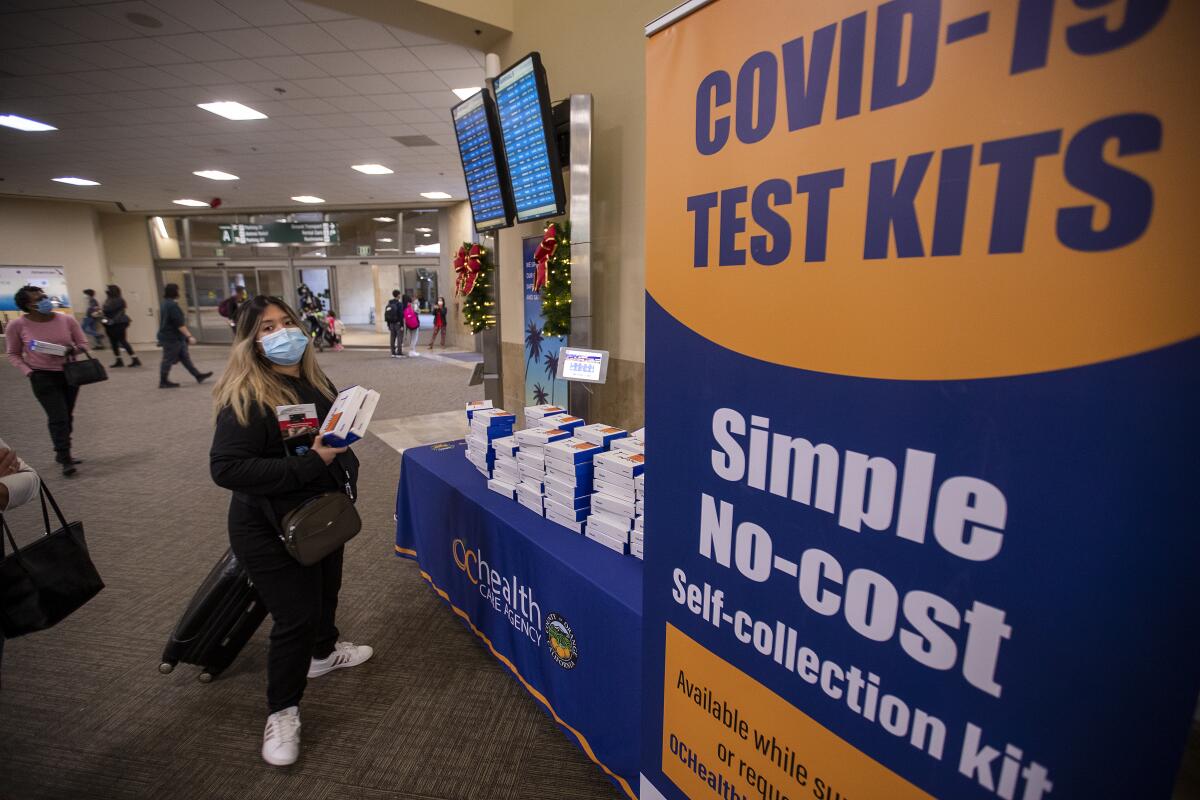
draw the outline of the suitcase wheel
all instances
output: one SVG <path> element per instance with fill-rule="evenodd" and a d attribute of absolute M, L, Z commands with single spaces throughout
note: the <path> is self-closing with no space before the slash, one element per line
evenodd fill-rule
<path fill-rule="evenodd" d="M 160 663 L 158 670 L 162 674 L 170 674 L 174 670 L 175 664 L 173 663 L 163 661 L 165 662 Z"/>
<path fill-rule="evenodd" d="M 204 671 L 197 676 L 197 680 L 202 683 L 207 684 L 213 681 L 214 676 L 210 672 Z"/>

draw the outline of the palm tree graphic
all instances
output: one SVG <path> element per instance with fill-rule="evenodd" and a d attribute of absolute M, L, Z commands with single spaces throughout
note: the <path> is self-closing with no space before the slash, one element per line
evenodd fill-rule
<path fill-rule="evenodd" d="M 545 354 L 544 361 L 545 369 L 548 379 L 551 383 L 551 403 L 555 402 L 554 396 L 556 391 L 557 381 L 556 379 L 558 367 L 559 357 L 557 352 L 549 352 Z"/>
<path fill-rule="evenodd" d="M 535 384 L 533 388 L 533 393 L 535 404 L 539 405 L 543 405 L 547 403 L 547 397 L 545 389 L 539 384 Z"/>
<path fill-rule="evenodd" d="M 527 327 L 525 338 L 525 346 L 527 350 L 527 365 L 526 370 L 528 375 L 529 365 L 531 361 L 536 361 L 540 360 L 542 349 L 542 334 L 537 322 L 530 322 Z"/>

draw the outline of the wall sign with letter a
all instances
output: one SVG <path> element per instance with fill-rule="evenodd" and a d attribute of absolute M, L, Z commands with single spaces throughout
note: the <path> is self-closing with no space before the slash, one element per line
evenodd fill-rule
<path fill-rule="evenodd" d="M 1200 686 L 1200 546 L 1191 512 L 1200 470 L 1200 280 L 1194 267 L 1200 118 L 1190 81 L 1200 64 L 1189 35 L 1200 28 L 1200 3 L 1042 0 L 813 0 L 803 3 L 715 0 L 647 33 L 647 423 L 655 433 L 645 556 L 643 798 L 982 798 L 1169 797 Z"/>

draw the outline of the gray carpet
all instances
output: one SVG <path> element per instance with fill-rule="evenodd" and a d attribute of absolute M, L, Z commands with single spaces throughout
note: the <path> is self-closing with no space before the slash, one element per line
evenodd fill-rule
<path fill-rule="evenodd" d="M 91 551 L 108 588 L 79 612 L 52 630 L 7 642 L 0 695 L 0 796 L 6 800 L 69 798 L 404 799 L 615 798 L 618 792 L 420 579 L 414 563 L 392 557 L 393 508 L 400 456 L 373 435 L 354 447 L 363 465 L 359 491 L 365 531 L 349 545 L 338 622 L 345 638 L 373 645 L 376 656 L 365 665 L 311 681 L 303 703 L 303 751 L 299 764 L 283 769 L 264 765 L 259 755 L 265 711 L 266 624 L 230 669 L 211 685 L 197 683 L 195 668 L 183 665 L 166 677 L 156 671 L 165 639 L 198 583 L 227 546 L 225 523 L 228 494 L 211 483 L 206 466 L 211 427 L 211 395 L 176 368 L 181 390 L 157 390 L 157 350 L 146 350 L 146 367 L 110 371 L 110 382 L 83 388 L 76 414 L 75 451 L 85 461 L 75 479 L 58 478 L 42 413 L 17 370 L 0 363 L 1 436 L 48 477 L 69 517 L 83 519 Z M 391 360 L 384 353 L 347 351 L 320 355 L 321 363 L 340 386 L 361 380 L 381 390 L 380 420 L 458 409 L 482 391 L 467 387 L 468 369 L 425 359 Z M 9 515 L 22 539 L 36 531 L 39 513 L 27 507 Z M 225 349 L 201 346 L 193 352 L 201 369 L 221 369 Z"/>

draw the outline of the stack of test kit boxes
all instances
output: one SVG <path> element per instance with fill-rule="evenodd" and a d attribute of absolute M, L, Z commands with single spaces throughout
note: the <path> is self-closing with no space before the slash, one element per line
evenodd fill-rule
<path fill-rule="evenodd" d="M 484 408 L 475 410 L 470 413 L 470 433 L 467 438 L 467 459 L 471 461 L 482 474 L 491 480 L 495 457 L 492 443 L 495 439 L 510 436 L 515 422 L 515 415 L 497 408 Z"/>
<path fill-rule="evenodd" d="M 644 505 L 644 456 L 645 452 L 644 433 L 644 427 L 630 436 L 614 441 L 613 450 L 643 457 L 643 470 L 634 476 L 635 501 L 633 527 L 630 533 L 629 553 L 639 559 L 643 559 Z"/>
<path fill-rule="evenodd" d="M 588 537 L 618 552 L 630 552 L 638 511 L 637 481 L 644 472 L 645 458 L 643 454 L 614 448 L 594 458 L 593 491 L 587 529 Z"/>
<path fill-rule="evenodd" d="M 513 438 L 518 449 L 515 457 L 517 464 L 518 481 L 514 487 L 516 499 L 524 506 L 540 515 L 545 514 L 544 499 L 544 450 L 547 445 L 569 438 L 569 431 L 553 427 L 552 420 L 563 414 L 562 409 L 555 407 L 541 406 L 526 408 L 526 419 L 534 425 L 514 434 Z M 538 415 L 538 410 L 545 410 L 546 414 Z"/>
<path fill-rule="evenodd" d="M 492 477 L 488 482 L 488 488 L 511 499 L 516 499 L 516 487 L 520 480 L 517 457 L 519 452 L 519 445 L 514 435 L 496 438 L 491 441 L 494 458 Z"/>
<path fill-rule="evenodd" d="M 545 482 L 547 518 L 556 523 L 573 531 L 583 533 L 584 521 L 590 510 L 590 497 L 592 482 L 592 460 L 595 455 L 604 452 L 604 445 L 579 437 L 578 433 L 587 426 L 580 425 L 573 431 L 578 435 L 552 443 L 545 448 Z"/>

